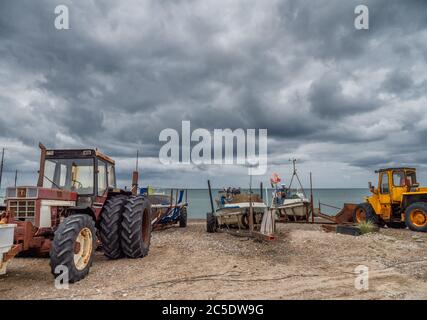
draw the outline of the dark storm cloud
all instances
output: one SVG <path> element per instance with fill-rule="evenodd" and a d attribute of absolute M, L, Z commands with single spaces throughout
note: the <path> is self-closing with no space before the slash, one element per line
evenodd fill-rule
<path fill-rule="evenodd" d="M 71 30 L 59 31 L 54 28 L 56 1 L 3 0 L 0 4 L 0 112 L 0 136 L 4 145 L 10 150 L 10 162 L 34 172 L 36 167 L 37 142 L 42 141 L 50 147 L 97 147 L 113 157 L 132 162 L 137 149 L 148 157 L 157 157 L 160 145 L 158 139 L 161 130 L 172 127 L 180 132 L 181 120 L 190 120 L 192 128 L 267 128 L 274 147 L 269 149 L 271 164 L 280 163 L 281 153 L 300 152 L 306 144 L 314 147 L 304 156 L 314 161 L 323 150 L 315 150 L 317 143 L 328 143 L 333 160 L 353 166 L 364 167 L 385 163 L 400 146 L 390 135 L 417 122 L 407 136 L 426 137 L 427 120 L 420 112 L 425 105 L 426 92 L 427 26 L 426 1 L 364 0 L 370 11 L 370 30 L 357 31 L 354 27 L 354 9 L 361 1 L 320 0 L 247 1 L 224 2 L 208 1 L 61 1 L 69 6 Z M 150 163 L 151 172 L 144 176 L 155 181 L 167 180 L 170 174 Z M 355 156 L 338 155 L 344 145 L 354 144 Z M 411 156 L 418 147 L 418 138 L 405 140 Z M 370 155 L 369 150 L 375 150 L 375 142 L 384 146 L 380 157 Z M 128 175 L 118 167 L 118 175 L 124 179 Z M 34 162 L 26 161 L 30 149 Z"/>
<path fill-rule="evenodd" d="M 391 93 L 400 94 L 406 92 L 406 91 L 414 88 L 414 84 L 412 79 L 409 73 L 404 71 L 398 70 L 393 71 L 395 72 L 390 73 L 390 74 L 387 79 L 383 82 L 383 89 Z"/>
<path fill-rule="evenodd" d="M 326 76 L 313 83 L 310 89 L 308 97 L 311 104 L 311 109 L 314 114 L 320 117 L 338 119 L 349 115 L 362 113 L 363 112 L 373 111 L 379 107 L 379 103 L 374 100 L 376 99 L 371 97 L 355 96 L 357 97 L 346 96 L 342 91 L 343 89 L 336 77 L 330 77 Z"/>

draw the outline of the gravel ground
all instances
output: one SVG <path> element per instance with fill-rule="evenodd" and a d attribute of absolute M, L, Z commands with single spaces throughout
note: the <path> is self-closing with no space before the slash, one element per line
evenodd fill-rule
<path fill-rule="evenodd" d="M 287 224 L 278 226 L 279 237 L 275 242 L 261 243 L 245 237 L 236 237 L 225 233 L 207 234 L 203 221 L 191 221 L 186 229 L 175 227 L 153 233 L 150 253 L 145 259 L 109 261 L 98 251 L 93 266 L 88 277 L 66 290 L 55 289 L 49 266 L 48 259 L 34 258 L 15 258 L 9 266 L 7 276 L 0 276 L 0 299 L 7 299 L 427 299 L 427 234 L 414 233 L 408 230 L 383 229 L 378 233 L 356 237 L 324 232 L 319 225 Z M 369 290 L 355 290 L 355 268 L 359 265 L 369 266 Z"/>

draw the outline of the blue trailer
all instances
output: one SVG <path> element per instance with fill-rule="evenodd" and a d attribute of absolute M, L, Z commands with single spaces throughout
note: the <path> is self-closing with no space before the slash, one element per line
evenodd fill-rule
<path fill-rule="evenodd" d="M 185 189 L 171 189 L 170 194 L 163 192 L 156 192 L 153 188 L 147 187 L 145 188 L 140 188 L 139 193 L 145 196 L 150 200 L 151 204 L 153 218 L 153 229 L 157 229 L 172 225 L 179 224 L 179 227 L 183 228 L 187 226 L 188 191 Z"/>

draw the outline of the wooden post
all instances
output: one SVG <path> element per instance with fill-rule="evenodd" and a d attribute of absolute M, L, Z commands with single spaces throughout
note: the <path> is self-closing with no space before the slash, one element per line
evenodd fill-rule
<path fill-rule="evenodd" d="M 263 193 L 263 184 L 261 181 L 260 186 L 260 194 L 261 200 L 264 200 Z"/>
<path fill-rule="evenodd" d="M 249 227 L 250 233 L 252 233 L 254 229 L 253 209 L 252 202 L 252 172 L 251 170 L 250 177 L 250 183 L 249 198 L 250 202 L 248 222 L 249 222 Z"/>
<path fill-rule="evenodd" d="M 211 212 L 214 213 L 215 211 L 213 202 L 212 193 L 211 187 L 210 180 L 208 180 L 208 187 L 210 199 L 211 207 Z"/>
<path fill-rule="evenodd" d="M 313 193 L 312 176 L 312 172 L 310 172 L 310 199 L 311 211 L 312 219 L 312 223 L 314 223 L 314 204 Z"/>

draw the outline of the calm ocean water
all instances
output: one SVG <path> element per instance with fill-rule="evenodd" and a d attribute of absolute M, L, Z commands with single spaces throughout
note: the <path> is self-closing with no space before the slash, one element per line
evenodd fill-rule
<path fill-rule="evenodd" d="M 370 193 L 367 189 L 313 189 L 313 194 L 315 207 L 317 207 L 319 199 L 322 203 L 338 207 L 342 207 L 344 203 L 348 202 L 351 203 L 359 203 L 363 202 L 364 197 Z M 188 210 L 188 214 L 189 218 L 205 218 L 207 212 L 211 210 L 210 205 L 209 194 L 207 189 L 188 189 L 188 201 L 189 205 Z M 329 214 L 335 214 L 338 210 L 332 208 L 322 207 L 322 212 Z M 220 189 L 212 189 L 214 199 Z M 271 196 L 272 190 L 268 189 L 269 199 L 269 204 L 271 201 Z M 0 199 L 4 194 L 4 190 L 0 190 Z M 159 189 L 164 191 L 167 195 L 169 193 L 168 189 Z M 307 195 L 309 198 L 309 190 L 306 190 Z M 258 190 L 254 190 L 254 192 L 258 192 Z M 265 197 L 265 190 L 264 192 L 264 199 Z"/>

